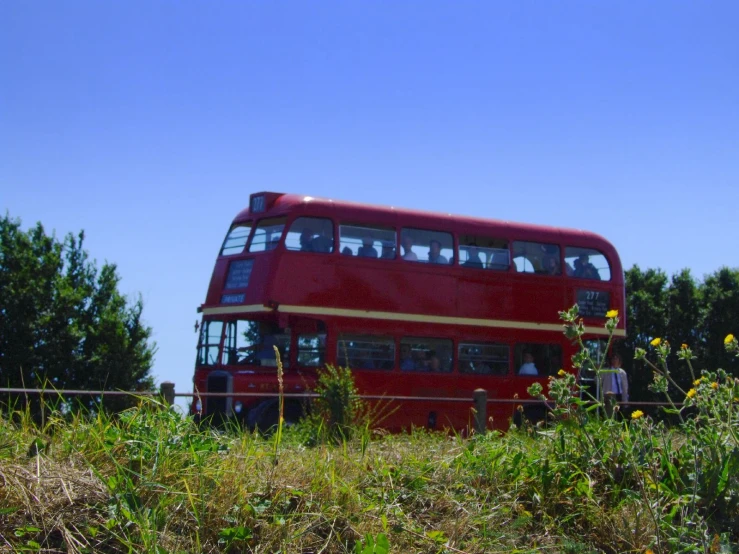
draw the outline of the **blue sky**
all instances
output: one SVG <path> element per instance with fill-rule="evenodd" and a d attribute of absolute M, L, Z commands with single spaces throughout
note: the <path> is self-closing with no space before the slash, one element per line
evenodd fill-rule
<path fill-rule="evenodd" d="M 619 250 L 624 266 L 659 267 L 671 274 L 687 266 L 698 278 L 725 265 L 738 267 L 739 131 L 739 3 L 732 1 L 397 1 L 227 1 L 31 2 L 9 0 L 0 4 L 0 209 L 30 226 L 38 220 L 59 236 L 85 229 L 90 256 L 118 264 L 124 294 L 143 296 L 147 319 L 159 348 L 153 373 L 158 380 L 173 380 L 180 391 L 190 390 L 196 340 L 193 328 L 219 246 L 232 218 L 247 204 L 250 192 L 271 190 L 591 230 L 608 238 Z"/>

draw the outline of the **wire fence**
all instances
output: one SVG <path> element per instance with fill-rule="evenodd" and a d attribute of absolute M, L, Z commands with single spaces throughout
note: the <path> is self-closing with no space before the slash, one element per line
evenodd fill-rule
<path fill-rule="evenodd" d="M 193 399 L 212 398 L 274 398 L 279 395 L 277 391 L 254 392 L 176 392 L 174 382 L 162 382 L 158 391 L 139 391 L 62 389 L 44 388 L 40 389 L 24 388 L 0 388 L 0 394 L 31 395 L 54 397 L 93 396 L 102 399 L 107 396 L 150 397 L 158 397 L 171 407 L 175 402 L 175 398 L 189 398 Z M 554 406 L 552 401 L 532 398 L 528 399 L 512 398 L 490 398 L 487 391 L 483 389 L 476 389 L 471 397 L 446 397 L 386 395 L 357 395 L 362 400 L 370 400 L 409 402 L 421 401 L 443 403 L 468 403 L 474 408 L 475 430 L 484 433 L 488 420 L 488 405 L 493 404 L 524 406 L 541 406 L 551 410 Z M 667 407 L 680 408 L 682 403 L 672 404 L 666 402 L 646 401 L 631 402 L 620 404 L 632 408 L 650 408 Z M 280 396 L 286 399 L 313 399 L 319 396 L 314 393 L 284 393 Z M 607 402 L 607 410 L 611 412 L 618 403 L 611 397 Z"/>

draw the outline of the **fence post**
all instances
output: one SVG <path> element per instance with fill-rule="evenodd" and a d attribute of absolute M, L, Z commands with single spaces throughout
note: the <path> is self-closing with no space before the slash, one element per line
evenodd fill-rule
<path fill-rule="evenodd" d="M 175 396 L 175 383 L 167 381 L 160 383 L 160 393 L 163 398 L 165 402 L 168 406 L 172 406 L 174 404 Z"/>
<path fill-rule="evenodd" d="M 484 389 L 475 389 L 473 398 L 475 407 L 475 431 L 480 434 L 484 434 L 486 430 L 487 416 L 487 391 Z"/>

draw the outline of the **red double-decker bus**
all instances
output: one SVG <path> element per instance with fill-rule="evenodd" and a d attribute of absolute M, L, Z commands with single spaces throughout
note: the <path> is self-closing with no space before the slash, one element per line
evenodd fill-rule
<path fill-rule="evenodd" d="M 202 322 L 194 379 L 195 393 L 234 393 L 230 396 L 200 397 L 192 405 L 198 417 L 235 417 L 250 426 L 268 427 L 278 420 L 278 398 L 247 396 L 243 393 L 278 393 L 276 345 L 284 367 L 284 392 L 309 392 L 319 368 L 329 363 L 351 368 L 360 394 L 417 398 L 391 401 L 383 426 L 393 430 L 415 426 L 462 429 L 468 426 L 474 389 L 487 389 L 489 399 L 527 398 L 526 388 L 566 368 L 575 348 L 564 336 L 557 312 L 577 304 L 594 351 L 604 343 L 606 313 L 613 308 L 624 314 L 624 279 L 619 257 L 610 242 L 590 232 L 353 203 L 288 194 L 264 192 L 251 195 L 249 206 L 235 217 L 219 253 L 202 311 Z M 510 404 L 490 402 L 493 426 L 507 428 L 513 409 Z M 286 401 L 285 420 L 296 421 L 306 410 L 303 401 Z M 614 335 L 625 336 L 623 317 Z M 453 401 L 449 398 L 471 399 L 469 403 Z"/>

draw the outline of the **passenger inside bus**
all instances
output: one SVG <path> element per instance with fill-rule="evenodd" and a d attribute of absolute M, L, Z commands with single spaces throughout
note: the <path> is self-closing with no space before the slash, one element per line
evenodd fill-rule
<path fill-rule="evenodd" d="M 362 257 L 377 258 L 379 254 L 373 245 L 374 242 L 371 236 L 365 236 L 363 239 L 363 244 L 358 250 L 358 256 Z"/>
<path fill-rule="evenodd" d="M 395 243 L 390 241 L 383 241 L 382 246 L 381 259 L 395 259 Z"/>
<path fill-rule="evenodd" d="M 467 260 L 462 264 L 464 267 L 483 268 L 483 263 L 480 257 L 479 251 L 478 247 L 474 245 L 470 245 L 467 250 Z"/>
<path fill-rule="evenodd" d="M 523 363 L 519 369 L 518 375 L 538 375 L 538 371 L 534 362 L 534 357 L 532 353 L 528 352 L 524 352 L 523 357 Z"/>
<path fill-rule="evenodd" d="M 352 256 L 353 254 L 353 253 L 350 247 L 346 246 L 342 249 L 341 253 L 342 255 L 347 256 Z"/>
<path fill-rule="evenodd" d="M 507 270 L 509 267 L 509 254 L 507 250 L 501 251 L 503 249 L 497 249 L 490 255 L 489 266 L 487 266 L 491 269 L 500 270 Z M 515 270 L 515 263 L 514 268 Z"/>
<path fill-rule="evenodd" d="M 559 275 L 560 271 L 559 260 L 552 256 L 545 257 L 545 269 L 547 274 L 552 275 Z"/>
<path fill-rule="evenodd" d="M 429 263 L 438 264 L 447 264 L 449 263 L 446 257 L 441 254 L 441 242 L 435 239 L 432 239 L 429 244 Z"/>
<path fill-rule="evenodd" d="M 256 354 L 256 358 L 260 366 L 276 367 L 276 355 L 273 347 L 277 345 L 277 337 L 272 333 L 268 333 L 263 335 L 262 336 L 262 342 L 260 348 Z"/>
<path fill-rule="evenodd" d="M 436 354 L 432 353 L 428 360 L 427 367 L 427 371 L 436 372 L 440 371 L 441 365 L 439 357 Z"/>
<path fill-rule="evenodd" d="M 581 254 L 575 261 L 574 276 L 578 278 L 591 279 L 600 280 L 600 276 L 598 271 L 593 264 L 589 262 L 589 256 L 586 254 Z"/>
<path fill-rule="evenodd" d="M 411 236 L 406 234 L 402 238 L 402 246 L 404 252 L 402 258 L 408 261 L 418 261 L 417 255 L 413 252 L 412 248 L 413 244 L 413 240 Z"/>
<path fill-rule="evenodd" d="M 266 250 L 272 250 L 276 249 L 279 243 L 280 237 L 280 235 L 273 235 L 270 239 L 266 246 Z"/>
<path fill-rule="evenodd" d="M 312 245 L 314 235 L 313 231 L 309 228 L 305 227 L 301 233 L 300 237 L 300 241 L 301 251 L 313 251 L 313 243 Z"/>
<path fill-rule="evenodd" d="M 311 241 L 312 249 L 314 252 L 329 253 L 333 251 L 333 233 L 329 233 L 325 228 L 321 230 L 321 234 L 316 237 Z M 330 234 L 332 236 L 327 236 Z"/>
<path fill-rule="evenodd" d="M 410 345 L 406 344 L 401 344 L 400 359 L 401 357 L 400 370 L 415 370 L 415 361 L 413 357 Z"/>

